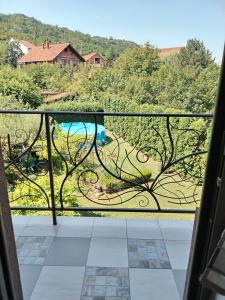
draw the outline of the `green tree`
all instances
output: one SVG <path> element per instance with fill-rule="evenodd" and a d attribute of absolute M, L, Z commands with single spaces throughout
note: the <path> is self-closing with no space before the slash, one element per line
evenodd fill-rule
<path fill-rule="evenodd" d="M 40 88 L 35 85 L 32 81 L 30 77 L 22 70 L 18 69 L 12 69 L 14 68 L 7 66 L 5 66 L 0 69 L 0 93 L 4 96 L 14 96 L 18 101 L 22 101 L 24 105 L 28 105 L 32 108 L 34 108 L 40 105 L 42 101 L 41 92 Z"/>
<path fill-rule="evenodd" d="M 158 104 L 154 102 L 157 100 L 154 97 L 154 88 L 152 84 L 152 81 L 150 76 L 146 77 L 140 77 L 133 75 L 135 76 L 130 76 L 125 85 L 124 90 L 121 94 L 123 96 L 133 100 L 139 104 L 149 103 L 150 104 Z"/>
<path fill-rule="evenodd" d="M 158 51 L 156 48 L 148 44 L 143 47 L 130 49 L 126 49 L 118 58 L 115 62 L 114 65 L 114 69 L 115 69 L 124 76 L 128 77 L 132 75 L 143 76 L 148 76 L 158 69 L 160 63 Z"/>
<path fill-rule="evenodd" d="M 187 94 L 187 99 L 186 97 L 185 105 L 187 110 L 196 113 L 200 113 L 211 112 L 214 110 L 216 98 L 218 87 L 220 68 L 217 64 L 210 64 L 207 68 L 202 71 L 193 83 L 190 88 Z"/>
<path fill-rule="evenodd" d="M 2 65 L 6 64 L 7 60 L 6 53 L 7 46 L 5 42 L 1 42 L 0 45 L 0 65 Z"/>
<path fill-rule="evenodd" d="M 181 109 L 185 109 L 185 102 L 187 98 L 187 94 L 190 87 L 196 79 L 195 68 L 188 66 L 182 67 L 178 64 L 174 64 L 170 63 L 166 63 L 161 65 L 159 69 L 153 75 L 151 79 L 152 86 L 152 90 L 154 101 L 154 103 L 160 105 L 164 105 L 168 107 L 172 107 Z"/>
<path fill-rule="evenodd" d="M 204 43 L 196 39 L 191 39 L 187 41 L 186 47 L 182 48 L 178 56 L 179 58 L 180 64 L 183 66 L 191 66 L 195 68 L 198 74 L 202 69 L 209 67 L 208 66 L 215 61 L 212 57 L 212 53 L 204 46 Z"/>
<path fill-rule="evenodd" d="M 7 47 L 7 56 L 6 54 L 7 63 L 11 66 L 15 68 L 17 67 L 17 62 L 18 60 L 22 55 L 23 54 L 21 49 L 18 43 L 19 42 L 13 41 L 9 41 Z"/>
<path fill-rule="evenodd" d="M 114 62 L 118 56 L 118 52 L 117 54 L 114 49 L 111 47 L 108 54 L 107 53 L 106 59 L 108 66 L 112 66 Z"/>

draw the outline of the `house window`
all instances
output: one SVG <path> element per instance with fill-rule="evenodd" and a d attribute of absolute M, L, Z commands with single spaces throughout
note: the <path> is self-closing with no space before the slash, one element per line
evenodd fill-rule
<path fill-rule="evenodd" d="M 101 62 L 100 57 L 96 57 L 98 58 L 95 58 L 95 64 L 100 64 Z"/>

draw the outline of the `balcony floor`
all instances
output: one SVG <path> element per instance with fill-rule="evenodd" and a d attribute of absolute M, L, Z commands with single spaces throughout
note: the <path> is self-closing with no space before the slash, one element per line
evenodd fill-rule
<path fill-rule="evenodd" d="M 182 295 L 191 240 L 193 221 L 187 221 L 140 219 L 79 217 L 58 217 L 58 225 L 53 227 L 51 217 L 14 216 L 13 220 L 24 295 L 24 300 L 138 300 L 157 300 L 161 299 L 174 300 L 180 300 Z"/>

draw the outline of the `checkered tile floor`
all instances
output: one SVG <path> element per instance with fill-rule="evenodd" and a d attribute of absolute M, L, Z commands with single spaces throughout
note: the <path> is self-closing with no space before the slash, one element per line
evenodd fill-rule
<path fill-rule="evenodd" d="M 31 217 L 19 216 L 13 218 L 23 290 L 25 300 L 117 300 L 156 300 L 160 299 L 175 300 L 180 300 L 182 296 L 191 238 L 193 221 L 138 219 L 88 218 L 64 217 L 58 218 L 58 225 L 53 227 L 51 217 Z"/>

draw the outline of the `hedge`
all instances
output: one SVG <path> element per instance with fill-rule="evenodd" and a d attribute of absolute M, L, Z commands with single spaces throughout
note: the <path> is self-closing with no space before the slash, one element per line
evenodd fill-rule
<path fill-rule="evenodd" d="M 81 112 L 101 112 L 103 111 L 103 107 L 97 102 L 91 101 L 87 102 L 87 100 L 85 97 L 86 102 L 82 102 L 81 99 L 78 101 L 71 100 L 67 101 L 63 101 L 41 105 L 38 109 L 38 110 L 45 111 L 60 111 Z M 55 120 L 59 123 L 65 122 L 87 122 L 94 123 L 94 120 L 95 121 L 93 116 L 77 115 L 52 115 Z M 104 124 L 104 117 L 98 115 L 97 119 L 97 123 L 100 124 Z"/>
<path fill-rule="evenodd" d="M 116 135 L 121 137 L 137 149 L 151 156 L 159 161 L 160 159 L 159 151 L 164 156 L 166 150 L 167 153 L 167 157 L 165 161 L 168 162 L 170 157 L 172 154 L 172 147 L 169 135 L 167 129 L 167 117 L 131 117 L 127 116 L 123 117 L 119 116 L 114 117 L 105 117 L 105 124 L 108 129 L 113 131 Z M 192 117 L 178 117 L 170 117 L 171 131 L 174 144 L 174 153 L 173 158 L 177 159 L 193 152 L 208 149 L 209 139 L 211 128 L 211 120 L 202 118 Z M 114 98 L 109 97 L 104 99 L 104 110 L 112 112 L 160 113 L 182 114 L 187 112 L 181 110 L 160 106 L 151 105 L 147 104 L 139 105 L 135 103 L 130 103 L 128 99 Z M 206 162 L 206 156 L 199 156 L 186 159 L 186 172 L 198 181 L 203 176 Z M 180 163 L 167 170 L 169 172 L 182 167 Z"/>

